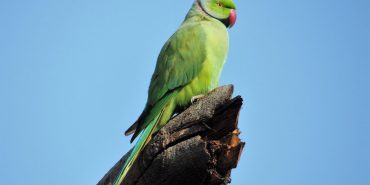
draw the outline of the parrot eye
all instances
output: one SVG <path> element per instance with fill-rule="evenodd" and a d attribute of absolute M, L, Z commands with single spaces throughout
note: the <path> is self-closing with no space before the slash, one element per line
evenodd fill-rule
<path fill-rule="evenodd" d="M 224 7 L 224 4 L 220 2 L 215 3 L 218 5 L 216 6 L 223 7 Z"/>

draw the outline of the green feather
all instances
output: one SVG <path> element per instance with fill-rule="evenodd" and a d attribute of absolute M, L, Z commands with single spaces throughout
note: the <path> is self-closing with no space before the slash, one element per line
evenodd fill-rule
<path fill-rule="evenodd" d="M 146 128 L 145 128 L 135 146 L 131 152 L 129 157 L 126 160 L 121 171 L 116 180 L 114 184 L 117 185 L 121 184 L 124 178 L 127 174 L 133 164 L 146 144 L 151 140 L 153 133 L 157 132 L 159 127 L 160 122 L 167 122 L 172 114 L 173 110 L 173 102 L 175 95 L 176 97 L 177 92 L 173 92 L 167 96 L 162 99 L 152 110 L 145 120 L 146 121 L 148 121 L 148 124 Z"/>

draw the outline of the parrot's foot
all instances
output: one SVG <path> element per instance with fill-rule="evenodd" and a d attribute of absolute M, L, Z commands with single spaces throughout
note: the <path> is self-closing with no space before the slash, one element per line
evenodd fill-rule
<path fill-rule="evenodd" d="M 200 99 L 202 98 L 206 95 L 201 94 L 199 95 L 193 96 L 191 99 L 191 104 L 197 103 L 196 102 Z"/>

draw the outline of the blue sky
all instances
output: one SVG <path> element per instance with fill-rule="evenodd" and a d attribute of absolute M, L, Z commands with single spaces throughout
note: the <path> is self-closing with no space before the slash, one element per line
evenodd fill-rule
<path fill-rule="evenodd" d="M 177 1 L 163 0 L 154 1 L 84 0 L 47 1 L 3 0 L 0 4 L 0 184 L 63 185 L 95 184 L 105 173 L 131 146 L 128 137 L 123 137 L 122 133 L 137 117 L 145 104 L 147 88 L 160 48 L 182 21 L 192 2 L 188 0 Z M 251 184 L 256 185 L 350 185 L 370 185 L 370 2 L 366 0 L 289 0 L 271 1 L 267 0 L 251 1 L 235 0 L 238 8 L 238 19 L 235 27 L 230 30 L 230 53 L 221 78 L 221 84 L 235 84 L 235 95 L 240 94 L 245 100 L 240 119 L 241 136 L 247 144 L 238 168 L 232 173 L 233 185 Z"/>

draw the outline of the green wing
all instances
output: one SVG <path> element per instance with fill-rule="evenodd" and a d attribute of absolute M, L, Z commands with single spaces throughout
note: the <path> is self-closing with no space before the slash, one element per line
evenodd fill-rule
<path fill-rule="evenodd" d="M 148 95 L 148 99 L 146 107 L 137 121 L 126 131 L 126 136 L 134 132 L 135 132 L 131 140 L 132 142 L 138 135 L 156 115 L 161 110 L 153 110 L 153 107 L 164 97 L 169 94 L 174 90 L 183 86 L 189 83 L 198 75 L 201 70 L 206 57 L 206 47 L 205 42 L 206 35 L 205 30 L 199 22 L 194 23 L 188 23 L 183 25 L 164 45 L 158 57 L 156 67 L 151 80 Z"/>
<path fill-rule="evenodd" d="M 161 99 L 164 95 L 170 91 L 187 84 L 193 80 L 199 73 L 206 58 L 206 51 L 205 40 L 206 34 L 201 24 L 199 23 L 190 23 L 182 26 L 166 43 L 162 49 L 158 58 L 156 68 L 150 84 L 148 100 L 149 105 L 153 105 Z"/>

